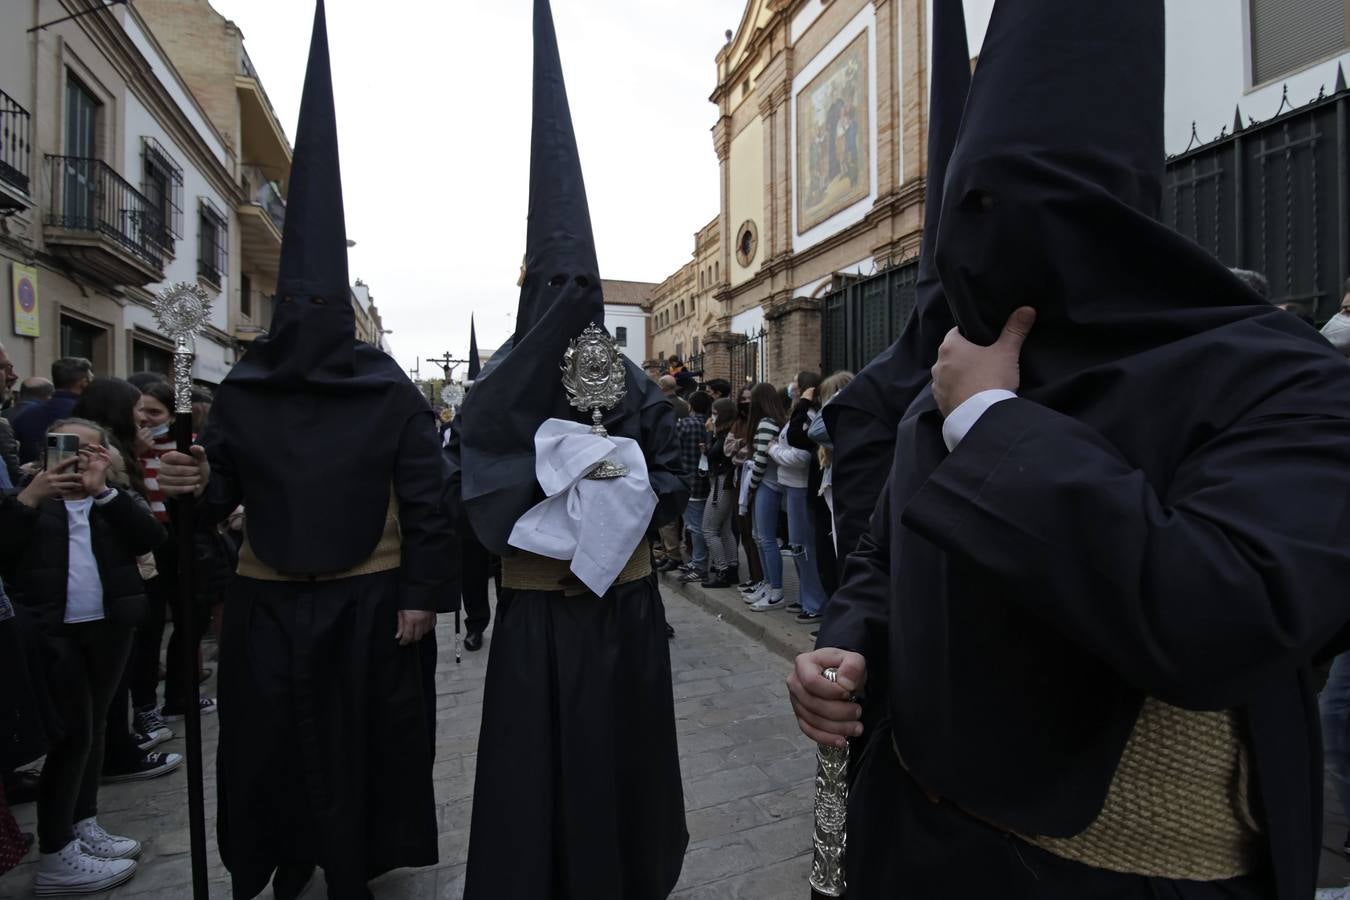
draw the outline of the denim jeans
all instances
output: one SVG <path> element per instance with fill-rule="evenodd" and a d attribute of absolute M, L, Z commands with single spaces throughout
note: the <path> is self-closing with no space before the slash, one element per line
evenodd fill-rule
<path fill-rule="evenodd" d="M 690 535 L 692 548 L 692 558 L 690 562 L 696 572 L 706 576 L 708 572 L 708 549 L 703 532 L 703 521 L 706 504 L 706 499 L 689 500 L 683 514 L 684 524 Z"/>
<path fill-rule="evenodd" d="M 1350 653 L 1343 653 L 1335 658 L 1331 667 L 1328 679 L 1319 697 L 1319 705 L 1323 735 L 1325 763 L 1345 814 L 1350 817 Z"/>
<path fill-rule="evenodd" d="M 817 614 L 822 611 L 826 598 L 820 574 L 820 558 L 816 545 L 816 529 L 815 514 L 808 488 L 786 487 L 789 538 L 801 588 L 800 600 L 804 613 Z"/>
<path fill-rule="evenodd" d="M 776 482 L 761 482 L 754 494 L 753 507 L 753 525 L 755 541 L 758 547 L 765 580 L 770 588 L 781 591 L 783 586 L 782 569 L 782 559 L 778 542 L 778 515 L 783 502 L 783 490 Z"/>

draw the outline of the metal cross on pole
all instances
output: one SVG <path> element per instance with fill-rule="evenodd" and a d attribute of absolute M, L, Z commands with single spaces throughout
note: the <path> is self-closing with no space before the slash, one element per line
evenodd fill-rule
<path fill-rule="evenodd" d="M 183 682 L 178 689 L 185 705 L 186 743 L 191 862 L 194 900 L 209 900 L 207 870 L 200 712 L 198 645 L 195 640 L 197 615 L 194 578 L 196 501 L 190 494 L 175 500 L 172 510 L 178 543 L 178 605 L 175 628 L 183 628 L 181 671 Z M 174 341 L 174 435 L 179 453 L 189 453 L 193 439 L 192 404 L 192 371 L 196 339 L 210 315 L 211 303 L 209 296 L 196 283 L 178 282 L 161 291 L 154 304 L 154 315 L 162 331 Z"/>
<path fill-rule="evenodd" d="M 457 406 L 462 400 L 462 394 L 451 386 L 450 381 L 454 368 L 461 364 L 468 364 L 468 360 L 453 358 L 447 350 L 441 357 L 428 357 L 427 361 L 441 367 L 444 374 L 444 385 L 442 391 L 442 400 L 451 406 Z M 460 664 L 462 660 L 461 621 L 461 606 L 457 602 L 455 610 L 455 641 L 454 645 L 456 664 Z"/>

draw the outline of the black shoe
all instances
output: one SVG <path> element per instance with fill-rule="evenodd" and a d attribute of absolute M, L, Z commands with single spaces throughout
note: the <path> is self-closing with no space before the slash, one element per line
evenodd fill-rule
<path fill-rule="evenodd" d="M 178 753 L 149 752 L 125 770 L 105 770 L 100 781 L 105 784 L 111 784 L 152 779 L 168 774 L 179 768 L 184 758 Z"/>
<path fill-rule="evenodd" d="M 306 891 L 312 882 L 317 868 L 314 864 L 287 864 L 278 867 L 272 879 L 272 887 L 275 900 L 298 900 Z"/>
<path fill-rule="evenodd" d="M 7 802 L 10 807 L 33 802 L 37 799 L 40 780 L 40 772 L 28 770 L 21 770 L 4 774 L 3 784 Z"/>
<path fill-rule="evenodd" d="M 724 570 L 725 578 L 729 582 L 728 586 L 734 585 L 739 586 L 739 580 L 738 565 L 733 565 Z"/>
<path fill-rule="evenodd" d="M 803 611 L 796 616 L 796 622 L 804 624 L 810 624 L 819 621 L 821 617 L 821 613 L 810 613 Z"/>
<path fill-rule="evenodd" d="M 715 570 L 708 578 L 702 582 L 702 587 L 711 589 L 714 588 L 725 588 L 733 586 L 736 583 L 726 570 Z"/>
<path fill-rule="evenodd" d="M 479 631 L 470 630 L 466 635 L 463 642 L 464 649 L 471 652 L 475 652 L 481 649 L 483 645 L 483 633 Z"/>

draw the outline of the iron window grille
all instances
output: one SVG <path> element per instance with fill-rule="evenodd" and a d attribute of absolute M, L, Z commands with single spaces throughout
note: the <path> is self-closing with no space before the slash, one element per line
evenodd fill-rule
<path fill-rule="evenodd" d="M 222 286 L 224 273 L 227 269 L 228 257 L 228 222 L 224 215 L 208 198 L 202 197 L 199 201 L 198 270 L 199 277 L 218 288 Z"/>
<path fill-rule="evenodd" d="M 145 236 L 163 249 L 171 250 L 174 240 L 183 237 L 183 170 L 154 138 L 145 135 L 142 139 L 142 163 L 143 167 L 141 191 L 147 200 L 147 219 L 144 226 Z"/>
<path fill-rule="evenodd" d="M 0 179 L 25 194 L 29 192 L 29 156 L 31 148 L 31 114 L 10 96 L 0 90 Z"/>

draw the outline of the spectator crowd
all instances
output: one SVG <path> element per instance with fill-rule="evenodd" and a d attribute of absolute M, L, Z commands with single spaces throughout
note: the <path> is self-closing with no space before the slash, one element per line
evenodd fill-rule
<path fill-rule="evenodd" d="M 19 382 L 11 362 L 0 347 L 3 410 L 0 429 L 0 635 L 0 873 L 14 867 L 36 843 L 42 855 L 32 890 L 38 896 L 90 893 L 122 883 L 134 875 L 140 842 L 106 832 L 98 822 L 99 785 L 161 778 L 182 766 L 183 755 L 159 749 L 176 737 L 174 726 L 186 716 L 185 687 L 194 676 L 208 688 L 197 701 L 202 715 L 212 714 L 210 648 L 203 660 L 203 642 L 214 643 L 224 591 L 233 572 L 242 524 L 242 509 L 221 528 L 193 535 L 193 559 L 180 559 L 173 512 L 156 480 L 161 457 L 173 449 L 174 393 L 163 374 L 141 373 L 125 379 L 97 375 L 89 359 L 63 358 L 52 364 L 50 380 L 34 376 Z M 190 635 L 173 623 L 183 620 L 178 585 L 180 566 L 192 566 L 200 628 Z M 38 834 L 21 834 L 10 809 L 25 802 L 37 804 Z M 194 390 L 194 434 L 210 409 L 209 392 Z M 184 642 L 197 647 L 197 673 L 184 672 L 190 652 Z M 172 628 L 167 653 L 161 653 L 167 628 Z"/>

